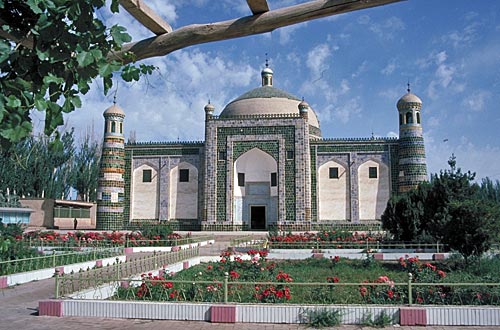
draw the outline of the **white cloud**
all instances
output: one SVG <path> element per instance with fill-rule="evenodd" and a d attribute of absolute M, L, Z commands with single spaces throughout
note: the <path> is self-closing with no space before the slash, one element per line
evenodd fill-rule
<path fill-rule="evenodd" d="M 301 23 L 284 27 L 278 29 L 277 32 L 279 37 L 279 41 L 280 45 L 285 45 L 289 43 L 294 40 L 293 37 L 295 33 L 296 30 L 303 28 L 307 26 L 307 22 L 303 22 L 305 23 Z"/>
<path fill-rule="evenodd" d="M 306 65 L 311 71 L 311 76 L 314 77 L 320 78 L 322 72 L 329 69 L 329 65 L 327 62 L 331 56 L 331 51 L 328 44 L 320 44 L 308 52 Z"/>
<path fill-rule="evenodd" d="M 396 66 L 397 67 L 394 59 L 391 59 L 384 68 L 380 71 L 381 73 L 382 74 L 388 76 L 386 75 L 390 75 L 396 70 Z"/>
<path fill-rule="evenodd" d="M 479 90 L 478 90 L 469 95 L 462 101 L 462 106 L 466 107 L 465 111 L 471 110 L 476 112 L 480 112 L 484 110 L 485 108 L 486 103 L 491 97 L 491 93 L 487 91 Z"/>

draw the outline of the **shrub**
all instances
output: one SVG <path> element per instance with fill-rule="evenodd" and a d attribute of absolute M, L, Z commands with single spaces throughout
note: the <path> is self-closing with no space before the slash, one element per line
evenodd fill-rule
<path fill-rule="evenodd" d="M 305 309 L 302 314 L 302 317 L 305 324 L 306 322 L 308 326 L 316 328 L 331 327 L 336 326 L 341 324 L 342 319 L 342 315 L 341 311 L 337 310 L 330 309 L 324 308 L 319 309 Z"/>

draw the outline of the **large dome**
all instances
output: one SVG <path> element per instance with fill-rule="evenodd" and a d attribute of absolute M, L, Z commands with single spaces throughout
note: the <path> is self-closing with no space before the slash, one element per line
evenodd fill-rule
<path fill-rule="evenodd" d="M 299 114 L 298 104 L 302 101 L 295 96 L 272 86 L 272 72 L 269 68 L 265 68 L 262 72 L 263 84 L 262 86 L 249 91 L 245 93 L 229 103 L 223 110 L 220 115 L 221 118 L 246 115 L 258 115 L 273 114 L 277 115 L 284 114 Z M 309 107 L 308 116 L 309 124 L 319 129 L 320 125 L 314 110 Z"/>

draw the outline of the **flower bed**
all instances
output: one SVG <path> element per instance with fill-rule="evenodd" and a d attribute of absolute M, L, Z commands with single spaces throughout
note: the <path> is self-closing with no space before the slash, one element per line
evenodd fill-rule
<path fill-rule="evenodd" d="M 33 231 L 17 237 L 15 239 L 29 241 L 32 246 L 66 246 L 70 247 L 79 246 L 87 246 L 91 247 L 96 246 L 125 246 L 129 247 L 144 246 L 172 246 L 186 243 L 190 240 L 190 236 L 184 237 L 176 233 L 170 233 L 166 235 L 144 235 L 140 232 L 126 233 L 116 231 L 110 232 L 70 232 L 63 234 L 53 231 Z"/>
<path fill-rule="evenodd" d="M 224 253 L 219 261 L 193 267 L 176 274 L 166 274 L 155 276 L 148 274 L 143 275 L 141 284 L 137 287 L 120 288 L 114 299 L 127 300 L 216 302 L 226 301 L 248 303 L 334 304 L 406 304 L 411 302 L 418 304 L 479 304 L 500 305 L 500 289 L 496 283 L 462 286 L 457 283 L 468 277 L 472 278 L 468 273 L 460 272 L 447 274 L 441 267 L 447 264 L 422 263 L 416 258 L 402 258 L 399 263 L 384 263 L 368 258 L 364 260 L 351 260 L 339 258 L 275 262 L 266 260 L 267 251 L 249 250 L 246 256 Z M 498 273 L 475 278 L 475 283 L 484 283 L 486 278 L 499 282 Z M 413 275 L 411 280 L 407 279 L 410 271 Z M 493 260 L 496 264 L 500 265 L 500 260 Z M 226 275 L 227 282 L 223 281 Z"/>

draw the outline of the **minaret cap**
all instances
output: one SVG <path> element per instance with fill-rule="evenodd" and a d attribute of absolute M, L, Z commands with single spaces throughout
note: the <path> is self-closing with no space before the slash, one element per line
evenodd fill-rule
<path fill-rule="evenodd" d="M 120 107 L 114 103 L 114 104 L 105 110 L 103 114 L 105 117 L 109 115 L 119 115 L 125 117 L 125 113 L 121 107 Z"/>
<path fill-rule="evenodd" d="M 302 99 L 303 100 L 299 103 L 298 107 L 300 112 L 307 112 L 309 108 L 309 104 Z"/>
<path fill-rule="evenodd" d="M 210 102 L 209 100 L 208 103 L 204 108 L 205 112 L 208 113 L 214 113 L 212 112 L 216 109 L 215 108 Z"/>

